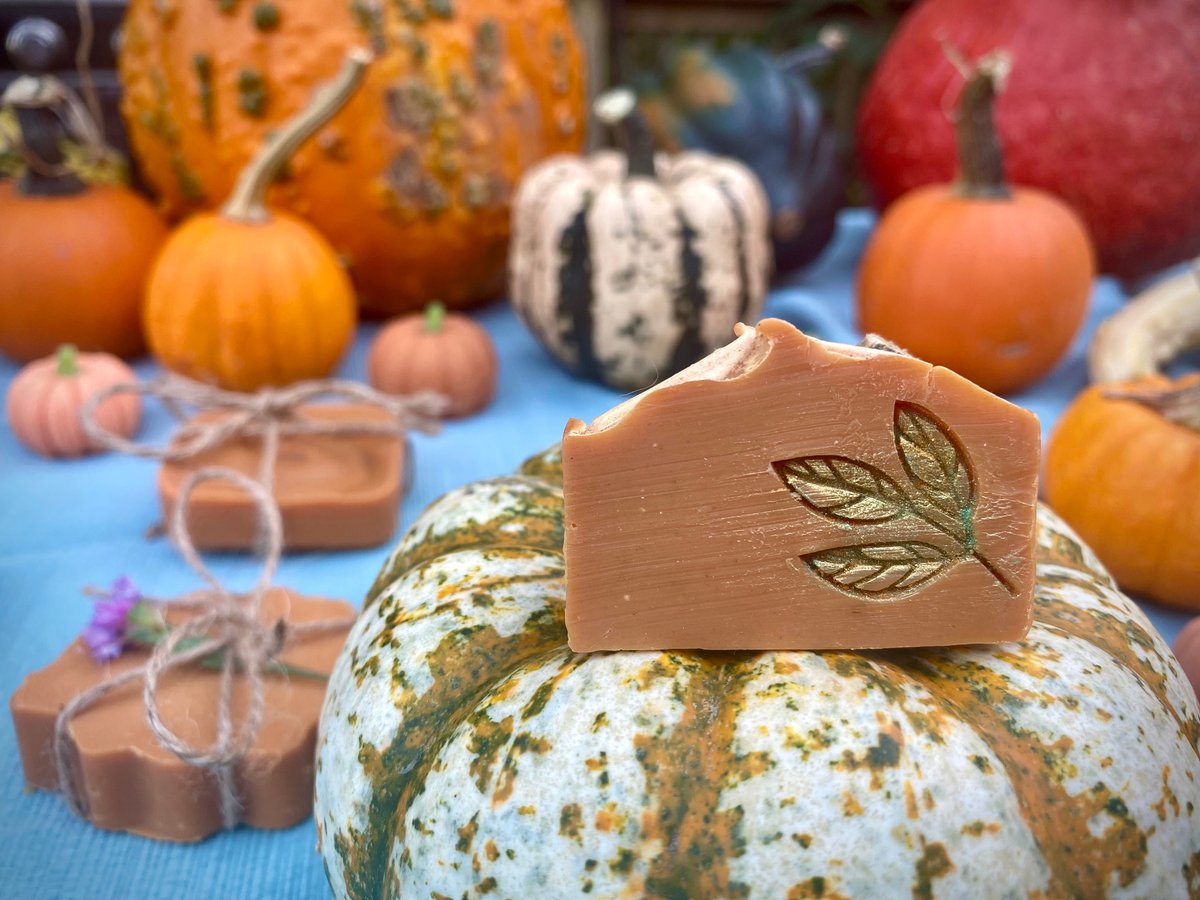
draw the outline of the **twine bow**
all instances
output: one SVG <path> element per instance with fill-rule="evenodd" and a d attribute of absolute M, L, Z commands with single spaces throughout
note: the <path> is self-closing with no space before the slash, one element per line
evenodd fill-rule
<path fill-rule="evenodd" d="M 115 689 L 141 679 L 147 724 L 158 742 L 187 763 L 210 770 L 216 778 L 223 824 L 227 828 L 236 827 L 242 810 L 235 786 L 234 768 L 254 744 L 262 723 L 264 704 L 263 671 L 276 661 L 280 652 L 298 638 L 348 629 L 354 620 L 353 616 L 289 625 L 282 619 L 269 624 L 260 617 L 262 600 L 273 579 L 284 547 L 281 514 L 271 494 L 262 484 L 241 473 L 222 467 L 206 467 L 193 472 L 184 482 L 170 521 L 170 532 L 183 557 L 208 586 L 171 602 L 171 606 L 198 609 L 200 613 L 170 630 L 145 663 L 99 683 L 70 700 L 57 715 L 53 735 L 53 753 L 59 785 L 72 811 L 86 818 L 87 803 L 79 789 L 77 767 L 68 732 L 70 720 Z M 223 479 L 244 490 L 256 506 L 266 539 L 262 571 L 251 592 L 237 595 L 222 585 L 200 558 L 186 527 L 186 513 L 193 491 L 203 482 Z M 183 739 L 164 721 L 158 703 L 159 680 L 167 671 L 217 654 L 221 655 L 216 738 L 209 746 L 200 746 Z M 243 721 L 235 722 L 231 708 L 235 674 L 244 677 L 250 700 Z"/>
<path fill-rule="evenodd" d="M 358 382 L 337 379 L 305 381 L 280 389 L 267 388 L 254 393 L 231 392 L 169 373 L 147 381 L 116 384 L 97 392 L 84 405 L 80 413 L 83 427 L 88 436 L 104 447 L 137 456 L 171 461 L 186 460 L 236 437 L 260 436 L 263 448 L 259 477 L 268 492 L 272 491 L 280 436 L 291 435 L 381 435 L 402 436 L 410 429 L 433 435 L 439 428 L 438 416 L 444 414 L 448 401 L 442 396 L 428 392 L 407 396 L 389 396 Z M 188 418 L 185 408 L 226 413 L 209 421 L 188 421 L 176 430 L 169 443 L 162 445 L 140 444 L 105 430 L 95 419 L 96 410 L 109 397 L 122 393 L 157 397 L 180 422 Z M 364 403 L 387 412 L 392 421 L 323 421 L 297 415 L 298 407 L 321 398 L 336 398 Z"/>

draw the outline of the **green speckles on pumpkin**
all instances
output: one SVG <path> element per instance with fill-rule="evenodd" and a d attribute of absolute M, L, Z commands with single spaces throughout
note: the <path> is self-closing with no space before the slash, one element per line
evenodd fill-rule
<path fill-rule="evenodd" d="M 388 87 L 384 94 L 385 104 L 389 122 L 393 127 L 412 132 L 419 135 L 426 135 L 430 133 L 441 109 L 442 101 L 440 94 L 425 80 L 418 78 L 413 78 Z"/>
<path fill-rule="evenodd" d="M 559 827 L 559 834 L 575 841 L 582 846 L 581 828 L 582 824 L 582 813 L 581 806 L 577 803 L 570 803 L 563 806 L 560 814 Z"/>
<path fill-rule="evenodd" d="M 239 0 L 217 0 L 218 10 L 225 15 L 232 15 L 236 10 Z"/>
<path fill-rule="evenodd" d="M 256 118 L 260 118 L 265 115 L 268 99 L 266 83 L 263 74 L 258 70 L 250 68 L 244 68 L 239 72 L 237 86 L 239 108 L 248 115 Z"/>
<path fill-rule="evenodd" d="M 449 19 L 453 17 L 454 11 L 452 0 L 426 0 L 426 8 L 430 16 L 445 19 Z"/>
<path fill-rule="evenodd" d="M 982 774 L 993 774 L 994 770 L 989 761 L 986 757 L 979 755 L 974 755 L 970 758 L 972 763 Z"/>
<path fill-rule="evenodd" d="M 933 900 L 933 881 L 950 873 L 955 869 L 944 845 L 940 843 L 927 843 L 922 837 L 923 852 L 916 866 L 916 872 L 912 892 L 914 900 Z"/>
<path fill-rule="evenodd" d="M 449 77 L 449 85 L 450 95 L 458 105 L 468 111 L 474 107 L 476 98 L 475 90 L 469 79 L 461 71 L 453 70 Z"/>
<path fill-rule="evenodd" d="M 497 85 L 503 51 L 500 26 L 494 19 L 486 18 L 480 22 L 475 34 L 474 62 L 477 79 L 484 88 L 491 88 Z"/>
<path fill-rule="evenodd" d="M 592 733 L 596 733 L 608 725 L 607 713 L 602 711 L 595 716 L 591 729 Z"/>
<path fill-rule="evenodd" d="M 470 853 L 478 827 L 478 820 L 479 814 L 477 811 L 470 819 L 467 824 L 457 830 L 458 835 L 458 839 L 456 843 L 456 849 L 463 854 Z"/>
<path fill-rule="evenodd" d="M 387 45 L 383 30 L 383 13 L 377 0 L 351 0 L 349 8 L 358 28 L 366 33 L 370 41 L 372 50 L 379 56 L 387 50 Z"/>
<path fill-rule="evenodd" d="M 176 148 L 171 152 L 170 159 L 171 168 L 183 197 L 189 202 L 198 203 L 204 199 L 204 191 L 199 178 L 196 174 L 188 165 L 181 151 Z"/>
<path fill-rule="evenodd" d="M 425 22 L 427 17 L 425 9 L 419 4 L 418 0 L 393 0 L 395 8 L 400 17 L 411 24 L 415 25 L 419 25 Z"/>
<path fill-rule="evenodd" d="M 214 125 L 214 101 L 212 83 L 212 62 L 210 56 L 199 53 L 193 57 L 193 66 L 198 82 L 198 95 L 201 112 L 201 120 L 206 130 L 212 132 Z"/>
<path fill-rule="evenodd" d="M 278 6 L 272 2 L 259 2 L 254 5 L 252 16 L 255 28 L 261 32 L 271 32 L 278 28 L 280 21 L 280 14 Z"/>
<path fill-rule="evenodd" d="M 636 857 L 632 850 L 625 848 L 618 848 L 617 856 L 609 862 L 609 868 L 612 872 L 624 875 L 628 875 L 632 870 Z"/>
<path fill-rule="evenodd" d="M 493 778 L 493 771 L 501 752 L 507 744 L 513 733 L 514 717 L 508 716 L 500 722 L 493 722 L 484 710 L 471 717 L 472 735 L 469 748 L 473 758 L 469 768 L 480 792 L 486 792 Z"/>

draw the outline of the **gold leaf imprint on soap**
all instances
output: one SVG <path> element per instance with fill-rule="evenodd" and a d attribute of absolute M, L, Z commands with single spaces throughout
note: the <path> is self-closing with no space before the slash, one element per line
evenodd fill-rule
<path fill-rule="evenodd" d="M 835 547 L 800 556 L 798 561 L 830 586 L 862 599 L 889 601 L 905 598 L 943 575 L 958 564 L 972 559 L 982 565 L 1011 595 L 1015 588 L 977 549 L 974 520 L 977 487 L 969 457 L 952 430 L 930 412 L 917 404 L 899 401 L 894 406 L 893 437 L 899 460 L 908 480 L 908 491 L 876 466 L 839 455 L 807 456 L 772 462 L 772 469 L 790 491 L 810 510 L 852 528 L 903 520 L 916 520 L 952 539 L 958 552 L 949 552 L 920 540 L 885 540 Z"/>

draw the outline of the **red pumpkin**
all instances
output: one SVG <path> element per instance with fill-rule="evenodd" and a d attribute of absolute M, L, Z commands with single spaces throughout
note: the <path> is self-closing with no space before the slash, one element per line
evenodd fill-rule
<path fill-rule="evenodd" d="M 943 51 L 948 43 L 972 59 L 1002 46 L 1013 56 L 1013 74 L 997 119 L 1011 180 L 1055 193 L 1073 206 L 1089 226 L 1104 271 L 1132 279 L 1200 253 L 1200 66 L 1196 55 L 1200 40 L 1200 8 L 1194 0 L 1144 0 L 1117 2 L 1090 0 L 1011 0 L 990 3 L 977 0 L 930 0 L 918 6 L 902 23 L 876 69 L 860 110 L 859 149 L 865 175 L 884 205 L 918 186 L 952 179 L 955 154 L 953 128 L 944 111 L 957 94 L 960 76 Z"/>
<path fill-rule="evenodd" d="M 23 368 L 10 385 L 6 399 L 6 410 L 9 426 L 17 439 L 35 453 L 48 457 L 79 457 L 100 449 L 83 431 L 79 412 L 89 398 L 110 385 L 134 381 L 136 377 L 129 367 L 113 356 L 103 353 L 78 353 L 74 345 L 62 345 L 55 355 L 32 362 Z M 140 396 L 128 392 L 110 397 L 100 404 L 94 415 L 96 422 L 108 432 L 127 438 L 135 433 L 140 423 L 142 405 Z"/>

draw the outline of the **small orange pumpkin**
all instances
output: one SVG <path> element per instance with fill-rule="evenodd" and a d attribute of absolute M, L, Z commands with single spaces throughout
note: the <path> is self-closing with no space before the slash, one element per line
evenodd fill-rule
<path fill-rule="evenodd" d="M 1158 368 L 1190 347 L 1200 346 L 1200 281 L 1190 272 L 1170 278 L 1138 297 L 1100 327 L 1088 354 L 1094 384 L 1076 398 L 1060 418 L 1047 446 L 1042 487 L 1047 501 L 1082 536 L 1121 585 L 1131 591 L 1165 603 L 1200 611 L 1200 422 L 1200 373 L 1172 380 L 1158 374 Z"/>
<path fill-rule="evenodd" d="M 963 89 L 956 126 L 961 176 L 953 185 L 932 185 L 912 191 L 889 208 L 877 226 L 864 255 L 857 288 L 858 318 L 863 331 L 879 333 L 921 358 L 952 369 L 997 393 L 1020 389 L 1046 374 L 1060 360 L 1083 321 L 1095 271 L 1095 254 L 1082 221 L 1067 205 L 1044 191 L 1007 185 L 991 107 L 1009 65 L 1004 54 L 992 54 L 976 63 Z"/>
<path fill-rule="evenodd" d="M 295 149 L 339 110 L 362 82 L 369 55 L 352 51 L 338 79 L 318 91 L 311 104 L 278 132 L 243 172 L 232 195 L 218 214 L 196 214 L 172 234 L 154 266 L 147 292 L 144 317 L 149 345 L 164 366 L 186 376 L 233 390 L 250 391 L 330 374 L 352 338 L 356 317 L 355 295 L 335 250 L 312 226 L 295 216 L 266 210 L 264 198 L 268 186 Z"/>
<path fill-rule="evenodd" d="M 46 457 L 76 458 L 102 449 L 86 436 L 80 420 L 80 409 L 89 398 L 110 385 L 135 381 L 135 376 L 129 367 L 113 356 L 105 353 L 79 353 L 73 345 L 66 344 L 59 347 L 56 354 L 30 363 L 21 370 L 11 384 L 6 397 L 6 412 L 10 428 L 17 439 L 33 452 Z M 122 437 L 132 437 L 140 424 L 142 404 L 140 396 L 122 392 L 103 401 L 95 411 L 95 420 L 103 429 Z"/>
<path fill-rule="evenodd" d="M 497 360 L 495 348 L 486 331 L 467 316 L 447 313 L 442 302 L 431 302 L 423 313 L 403 316 L 385 325 L 371 344 L 367 363 L 369 383 L 376 389 L 390 394 L 407 394 L 430 390 L 448 398 L 447 417 L 464 417 L 487 407 L 494 395 L 497 379 Z"/>
<path fill-rule="evenodd" d="M 85 183 L 66 168 L 61 148 L 64 137 L 58 110 L 68 101 L 64 86 L 51 76 L 19 79 L 5 92 L 4 103 L 15 108 L 25 153 L 32 162 L 17 180 L 0 182 L 0 352 L 22 363 L 53 352 L 60 343 L 71 342 L 86 350 L 101 350 L 127 356 L 141 352 L 143 345 L 139 314 L 146 277 L 156 252 L 167 234 L 165 225 L 147 202 L 126 186 Z"/>

